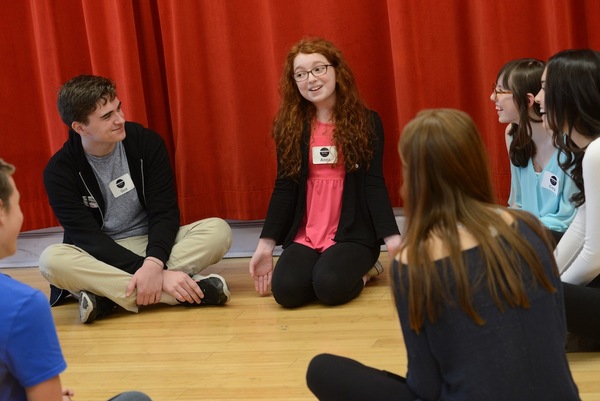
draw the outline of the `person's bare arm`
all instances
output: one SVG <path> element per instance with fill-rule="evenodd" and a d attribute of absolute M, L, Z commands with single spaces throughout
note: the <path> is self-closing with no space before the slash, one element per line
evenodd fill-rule
<path fill-rule="evenodd" d="M 267 238 L 261 238 L 257 247 L 249 263 L 249 272 L 255 283 L 255 290 L 261 295 L 265 295 L 269 293 L 273 269 L 273 251 L 276 245 L 275 240 Z"/>
<path fill-rule="evenodd" d="M 31 387 L 28 387 L 25 389 L 27 398 L 28 401 L 66 401 L 63 398 L 63 393 L 60 378 L 57 374 L 57 376 Z M 71 398 L 66 398 L 67 401 Z"/>

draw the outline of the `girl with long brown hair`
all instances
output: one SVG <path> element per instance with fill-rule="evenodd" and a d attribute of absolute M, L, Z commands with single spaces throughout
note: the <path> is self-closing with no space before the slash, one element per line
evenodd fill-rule
<path fill-rule="evenodd" d="M 439 109 L 422 112 L 406 126 L 401 136 L 399 149 L 403 164 L 403 191 L 406 226 L 402 245 L 391 270 L 391 280 L 408 359 L 407 379 L 365 366 L 349 359 L 326 354 L 315 357 L 308 368 L 307 384 L 320 400 L 503 400 L 580 400 L 564 351 L 566 331 L 561 287 L 548 234 L 539 221 L 527 212 L 501 207 L 496 204 L 485 148 L 475 125 L 467 114 L 458 110 Z"/>
<path fill-rule="evenodd" d="M 276 144 L 278 168 L 276 181 L 259 243 L 249 265 L 250 274 L 254 278 L 256 291 L 262 295 L 267 293 L 270 286 L 276 301 L 284 307 L 298 307 L 315 300 L 328 305 L 344 304 L 358 296 L 369 279 L 383 271 L 378 259 L 381 244 L 385 243 L 389 253 L 395 253 L 400 243 L 399 229 L 394 216 L 383 175 L 383 149 L 384 137 L 382 123 L 377 113 L 368 109 L 359 95 L 353 75 L 340 50 L 330 42 L 319 38 L 304 38 L 294 45 L 287 56 L 280 82 L 281 104 L 273 123 L 272 134 Z M 277 244 L 284 246 L 275 269 L 273 265 L 273 250 Z"/>

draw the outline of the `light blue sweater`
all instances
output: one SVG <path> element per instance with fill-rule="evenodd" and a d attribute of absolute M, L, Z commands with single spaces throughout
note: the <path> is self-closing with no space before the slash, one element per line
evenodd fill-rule
<path fill-rule="evenodd" d="M 578 191 L 573 181 L 559 166 L 557 157 L 559 153 L 557 149 L 552 157 L 541 173 L 535 172 L 531 158 L 526 167 L 517 167 L 510 163 L 511 169 L 511 191 L 508 206 L 525 210 L 537 216 L 547 228 L 559 232 L 565 232 L 575 217 L 576 209 L 568 200 L 571 196 Z"/>

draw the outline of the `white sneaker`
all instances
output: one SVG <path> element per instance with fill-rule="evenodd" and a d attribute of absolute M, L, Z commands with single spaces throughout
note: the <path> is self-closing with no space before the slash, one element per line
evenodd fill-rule
<path fill-rule="evenodd" d="M 377 260 L 373 267 L 368 271 L 366 275 L 369 280 L 383 273 L 384 272 L 384 268 L 380 261 L 378 260 Z"/>

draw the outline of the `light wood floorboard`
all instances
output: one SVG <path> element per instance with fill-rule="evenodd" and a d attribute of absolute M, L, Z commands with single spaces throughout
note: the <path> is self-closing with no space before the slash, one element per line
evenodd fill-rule
<path fill-rule="evenodd" d="M 226 277 L 232 293 L 232 299 L 226 306 L 189 308 L 158 305 L 146 308 L 138 314 L 120 312 L 89 325 L 79 323 L 77 303 L 70 303 L 52 309 L 62 347 L 69 366 L 62 376 L 63 384 L 76 390 L 76 401 L 105 401 L 117 392 L 134 389 L 146 392 L 154 401 L 229 400 L 315 400 L 305 385 L 306 366 L 313 356 L 322 352 L 344 355 L 366 364 L 403 375 L 406 370 L 406 354 L 386 275 L 379 276 L 369 283 L 359 298 L 341 307 L 326 307 L 316 304 L 295 310 L 287 310 L 278 306 L 271 297 L 257 297 L 247 270 L 249 258 L 225 260 L 207 269 L 205 273 L 218 273 Z M 568 354 L 572 372 L 584 401 L 600 401 L 600 353 Z M 1 271 L 48 294 L 48 286 L 36 268 L 1 269 Z M 381 261 L 387 266 L 387 254 L 382 253 Z"/>

